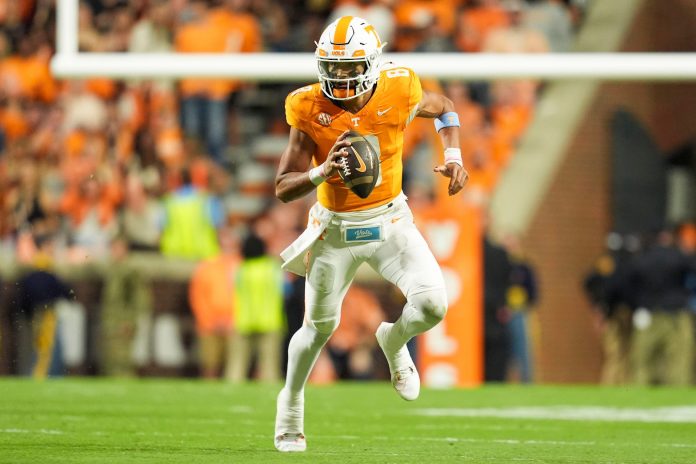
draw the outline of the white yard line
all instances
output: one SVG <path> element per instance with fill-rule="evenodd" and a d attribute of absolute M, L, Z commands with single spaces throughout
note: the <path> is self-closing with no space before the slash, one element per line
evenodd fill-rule
<path fill-rule="evenodd" d="M 435 431 L 440 430 L 447 430 L 452 431 L 453 429 L 460 430 L 476 430 L 499 431 L 519 431 L 521 428 L 518 423 L 507 425 L 494 425 L 478 423 L 455 423 L 449 422 L 445 423 L 439 422 L 434 423 L 420 424 L 416 424 L 412 427 L 417 430 L 431 430 Z M 525 431 L 550 431 L 557 430 L 557 427 L 550 425 L 542 426 L 537 423 L 533 424 L 525 424 L 521 429 Z"/>
<path fill-rule="evenodd" d="M 662 444 L 660 445 L 666 447 L 683 448 L 696 448 L 696 444 L 691 444 L 675 443 L 671 443 L 669 444 Z"/>
<path fill-rule="evenodd" d="M 595 441 L 542 440 L 530 439 L 500 438 L 482 439 L 484 438 L 440 437 L 407 436 L 381 437 L 370 437 L 370 440 L 385 441 L 409 441 L 432 442 L 455 443 L 490 443 L 512 445 L 531 445 L 554 446 L 596 446 L 600 444 Z M 365 440 L 366 437 L 362 437 L 353 435 L 312 435 L 308 438 L 322 440 Z M 696 448 L 696 444 L 680 443 L 665 443 L 659 445 L 664 447 L 687 448 Z M 613 446 L 635 446 L 630 443 L 601 443 L 602 445 Z M 264 438 L 266 436 L 256 435 L 255 438 Z"/>
<path fill-rule="evenodd" d="M 250 407 L 245 405 L 234 405 L 228 408 L 229 413 L 230 412 L 240 414 L 250 414 L 254 412 L 253 408 Z"/>
<path fill-rule="evenodd" d="M 0 433 L 6 433 L 29 434 L 40 434 L 57 435 L 61 435 L 65 432 L 59 430 L 43 429 L 32 430 L 24 429 L 12 428 L 7 429 L 0 429 Z"/>
<path fill-rule="evenodd" d="M 565 446 L 569 445 L 578 446 L 593 446 L 597 443 L 593 441 L 573 441 L 551 440 L 514 439 L 486 439 L 472 438 L 448 437 L 398 436 L 400 437 L 373 437 L 377 439 L 389 441 L 394 440 L 417 441 L 440 442 L 457 443 L 455 442 L 468 443 L 491 443 L 517 445 L 523 444 L 530 445 L 558 445 Z"/>
<path fill-rule="evenodd" d="M 428 408 L 413 410 L 412 414 L 431 417 L 486 417 L 516 419 L 561 420 L 582 421 L 635 422 L 660 423 L 696 423 L 696 406 L 689 406 L 659 407 L 655 408 L 626 408 L 591 406 L 564 406 L 530 407 L 490 408 Z"/>

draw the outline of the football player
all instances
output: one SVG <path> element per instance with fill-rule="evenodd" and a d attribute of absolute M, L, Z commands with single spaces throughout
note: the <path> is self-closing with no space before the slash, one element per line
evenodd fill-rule
<path fill-rule="evenodd" d="M 435 326 L 445 316 L 447 305 L 444 281 L 435 258 L 415 226 L 402 189 L 402 157 L 404 130 L 414 117 L 432 118 L 445 147 L 443 163 L 433 170 L 449 178 L 449 194 L 454 195 L 463 188 L 468 178 L 459 149 L 459 121 L 451 101 L 442 95 L 423 91 L 418 76 L 408 67 L 381 66 L 380 57 L 384 45 L 373 27 L 360 17 L 344 16 L 333 22 L 323 31 L 316 48 L 319 83 L 295 90 L 286 98 L 286 120 L 291 127 L 288 145 L 281 158 L 276 178 L 276 196 L 285 202 L 300 198 L 316 188 L 318 201 L 310 210 L 308 227 L 294 243 L 281 253 L 285 269 L 306 277 L 305 317 L 303 327 L 291 338 L 286 383 L 278 395 L 274 445 L 280 451 L 303 451 L 307 448 L 304 433 L 304 386 L 319 353 L 339 323 L 341 302 L 360 264 L 366 262 L 387 280 L 398 286 L 408 299 L 401 316 L 394 324 L 381 323 L 375 336 L 388 361 L 393 385 L 398 394 L 406 400 L 416 400 L 420 389 L 419 375 L 406 347 L 407 340 Z M 368 139 L 381 160 L 380 178 L 368 198 L 361 199 L 345 185 L 337 174 L 350 143 L 345 137 L 349 130 L 357 131 Z"/>

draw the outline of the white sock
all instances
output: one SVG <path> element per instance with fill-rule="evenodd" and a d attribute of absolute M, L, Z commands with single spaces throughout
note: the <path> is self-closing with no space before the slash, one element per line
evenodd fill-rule
<path fill-rule="evenodd" d="M 278 397 L 276 423 L 276 435 L 283 433 L 303 433 L 304 399 L 304 386 L 322 348 L 328 340 L 331 335 L 318 332 L 315 328 L 304 325 L 292 336 L 288 350 L 288 362 L 286 382 Z"/>
<path fill-rule="evenodd" d="M 284 387 L 279 394 L 277 400 L 277 409 L 275 429 L 275 436 L 285 433 L 303 433 L 304 417 L 304 390 L 296 394 L 292 394 Z"/>
<path fill-rule="evenodd" d="M 425 332 L 436 325 L 441 321 L 441 317 L 435 316 L 429 312 L 420 310 L 412 303 L 408 302 L 404 307 L 401 315 L 393 325 L 387 337 L 387 346 L 390 352 L 399 352 L 411 338 Z"/>

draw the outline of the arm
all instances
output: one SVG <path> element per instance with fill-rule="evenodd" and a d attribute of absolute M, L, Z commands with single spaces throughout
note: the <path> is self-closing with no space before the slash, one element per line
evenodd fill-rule
<path fill-rule="evenodd" d="M 416 114 L 417 117 L 431 118 L 438 118 L 444 114 L 455 110 L 453 102 L 443 95 L 430 92 L 423 92 L 423 96 L 419 104 Z M 449 189 L 449 195 L 453 195 L 459 192 L 464 186 L 468 179 L 468 174 L 460 162 L 446 160 L 446 163 L 435 167 L 433 172 L 438 172 L 445 176 L 450 178 Z M 450 126 L 442 128 L 438 132 L 446 151 L 449 148 L 459 149 L 459 127 Z"/>
<path fill-rule="evenodd" d="M 285 203 L 301 197 L 312 191 L 319 184 L 335 174 L 340 165 L 336 158 L 348 155 L 344 148 L 351 144 L 344 140 L 348 131 L 340 135 L 323 164 L 310 171 L 309 168 L 312 156 L 316 149 L 316 144 L 307 134 L 291 126 L 288 145 L 281 157 L 275 181 L 276 187 L 276 197 Z"/>

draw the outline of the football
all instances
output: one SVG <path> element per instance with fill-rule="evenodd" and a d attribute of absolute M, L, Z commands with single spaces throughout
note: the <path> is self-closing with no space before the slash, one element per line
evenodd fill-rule
<path fill-rule="evenodd" d="M 380 169 L 380 162 L 378 154 L 372 145 L 364 136 L 359 133 L 354 131 L 350 131 L 346 138 L 351 144 L 347 149 L 348 155 L 341 159 L 342 166 L 339 170 L 339 174 L 345 185 L 349 187 L 353 192 L 361 198 L 367 198 L 374 188 L 379 177 Z"/>

